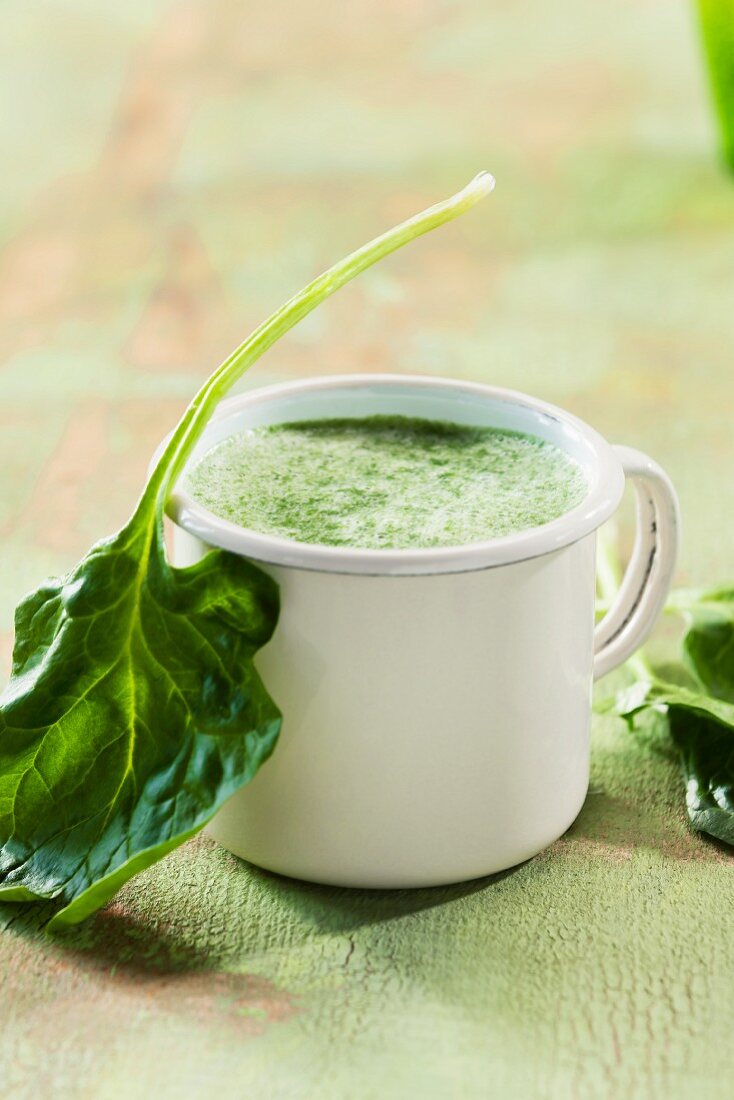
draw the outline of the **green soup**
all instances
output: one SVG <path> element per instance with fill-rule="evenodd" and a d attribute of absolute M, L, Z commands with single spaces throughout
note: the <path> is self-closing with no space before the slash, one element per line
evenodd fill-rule
<path fill-rule="evenodd" d="M 187 488 L 193 497 L 216 515 L 253 530 L 308 543 L 380 549 L 451 546 L 504 536 L 551 521 L 581 502 L 588 487 L 580 466 L 556 447 L 533 436 L 510 431 L 395 416 L 374 416 L 360 419 L 329 419 L 289 423 L 259 428 L 226 438 L 204 455 L 188 476 Z"/>

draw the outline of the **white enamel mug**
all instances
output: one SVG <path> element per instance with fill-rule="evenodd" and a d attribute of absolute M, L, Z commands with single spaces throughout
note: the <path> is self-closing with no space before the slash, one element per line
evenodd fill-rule
<path fill-rule="evenodd" d="M 666 599 L 677 553 L 679 521 L 676 494 L 667 476 L 650 458 L 626 447 L 612 447 L 598 433 L 568 413 L 523 394 L 473 383 L 412 376 L 356 375 L 312 379 L 259 389 L 222 402 L 191 461 L 225 436 L 254 426 L 305 419 L 396 414 L 525 431 L 554 443 L 583 465 L 589 490 L 582 504 L 548 524 L 499 539 L 440 549 L 372 550 L 307 545 L 246 530 L 209 513 L 179 487 L 170 502 L 176 565 L 192 564 L 211 547 L 221 547 L 259 562 L 281 586 L 281 616 L 272 640 L 257 656 L 256 665 L 285 718 L 277 749 L 252 782 L 232 797 L 209 825 L 210 834 L 232 852 L 264 868 L 306 880 L 351 887 L 420 887 L 471 879 L 517 865 L 557 839 L 575 819 L 587 794 L 592 680 L 620 664 L 646 639 Z M 595 630 L 595 531 L 616 511 L 627 477 L 633 480 L 639 505 L 636 545 L 618 599 Z"/>

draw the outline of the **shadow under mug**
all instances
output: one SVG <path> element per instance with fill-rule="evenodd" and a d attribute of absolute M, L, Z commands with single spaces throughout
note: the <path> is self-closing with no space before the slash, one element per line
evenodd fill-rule
<path fill-rule="evenodd" d="M 523 862 L 559 837 L 576 818 L 588 790 L 591 682 L 624 661 L 644 641 L 664 604 L 676 560 L 679 522 L 676 495 L 668 477 L 649 457 L 627 447 L 612 447 L 596 431 L 564 411 L 523 394 L 473 383 L 412 376 L 354 375 L 311 379 L 254 390 L 222 402 L 190 461 L 229 434 L 258 426 L 301 419 L 402 415 L 516 430 L 553 442 L 582 465 L 589 489 L 582 503 L 550 523 L 491 541 L 437 549 L 369 550 L 303 544 L 250 531 L 214 516 L 178 487 L 169 504 L 175 564 L 190 565 L 215 546 L 259 562 L 281 587 L 281 616 L 272 639 L 255 662 L 284 719 L 278 746 L 256 777 L 230 799 L 207 827 L 211 835 L 233 853 L 270 870 L 299 878 L 339 886 L 401 888 L 446 884 L 486 875 Z M 634 551 L 617 600 L 595 629 L 595 531 L 617 510 L 627 476 L 637 491 L 637 533 Z"/>

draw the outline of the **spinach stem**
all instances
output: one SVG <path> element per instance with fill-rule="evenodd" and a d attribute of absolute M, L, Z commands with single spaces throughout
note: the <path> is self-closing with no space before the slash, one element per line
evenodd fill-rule
<path fill-rule="evenodd" d="M 374 263 L 418 237 L 466 212 L 494 189 L 494 179 L 488 172 L 480 172 L 466 187 L 448 199 L 430 207 L 387 231 L 338 262 L 312 281 L 261 324 L 221 365 L 208 379 L 191 402 L 165 448 L 149 481 L 139 507 L 148 511 L 154 504 L 156 519 L 160 522 L 166 499 L 216 407 L 231 387 L 260 356 L 326 298 Z"/>

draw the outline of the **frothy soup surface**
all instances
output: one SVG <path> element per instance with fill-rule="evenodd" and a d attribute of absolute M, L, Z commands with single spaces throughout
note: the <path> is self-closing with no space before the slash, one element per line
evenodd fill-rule
<path fill-rule="evenodd" d="M 515 432 L 396 416 L 374 416 L 365 418 L 304 421 L 257 428 L 226 438 L 204 455 L 188 476 L 187 487 L 194 499 L 217 515 L 252 530 L 308 543 L 380 549 L 452 546 L 503 536 L 549 522 L 581 502 L 588 487 L 580 465 L 556 447 L 533 436 Z"/>

